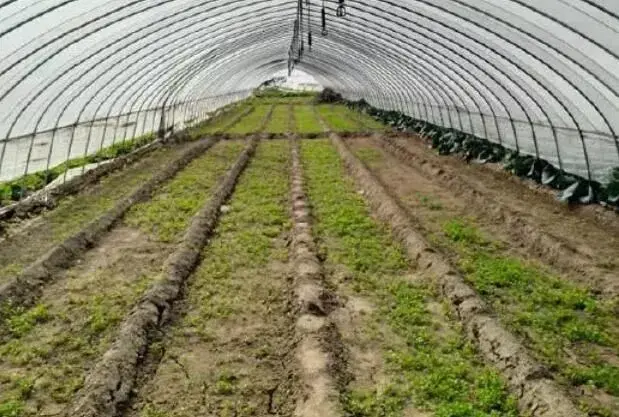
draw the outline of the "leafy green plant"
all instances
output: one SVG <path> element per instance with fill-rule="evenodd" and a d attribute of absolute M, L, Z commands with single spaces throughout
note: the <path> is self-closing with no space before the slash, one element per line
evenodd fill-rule
<path fill-rule="evenodd" d="M 38 323 L 44 322 L 50 318 L 47 306 L 42 304 L 40 304 L 35 307 L 24 311 L 20 308 L 16 314 L 13 314 L 5 320 L 9 331 L 14 337 L 20 337 L 27 333 Z"/>
<path fill-rule="evenodd" d="M 21 417 L 23 409 L 24 409 L 24 405 L 22 401 L 12 400 L 7 400 L 9 401 L 0 402 L 0 417 Z"/>

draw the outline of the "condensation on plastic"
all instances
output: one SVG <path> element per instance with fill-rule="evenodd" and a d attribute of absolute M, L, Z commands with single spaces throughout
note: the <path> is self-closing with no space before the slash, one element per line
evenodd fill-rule
<path fill-rule="evenodd" d="M 415 118 L 462 131 L 544 159 L 566 171 L 604 183 L 619 160 L 619 1 L 607 0 L 346 0 L 348 16 L 336 18 L 337 0 L 326 1 L 328 36 L 320 37 L 320 0 L 302 0 L 305 14 L 302 28 L 306 51 L 296 67 L 351 99 L 364 99 L 378 107 L 401 111 Z M 288 57 L 298 5 L 298 0 L 108 0 L 0 0 L 0 181 L 49 168 L 69 158 L 89 154 L 107 145 L 161 129 L 160 122 L 178 129 L 204 119 L 214 109 L 249 96 L 252 89 L 288 66 Z M 307 47 L 308 27 L 314 32 L 312 52 Z"/>

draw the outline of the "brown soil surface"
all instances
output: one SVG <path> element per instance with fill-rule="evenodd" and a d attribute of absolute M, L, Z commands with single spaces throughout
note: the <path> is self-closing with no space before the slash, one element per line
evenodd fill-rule
<path fill-rule="evenodd" d="M 253 270 L 237 270 L 233 279 L 226 282 L 214 283 L 201 280 L 199 271 L 190 297 L 184 308 L 185 317 L 179 325 L 167 333 L 159 347 L 164 350 L 155 373 L 139 392 L 139 400 L 126 415 L 142 417 L 149 410 L 163 412 L 170 416 L 194 416 L 199 414 L 216 416 L 289 415 L 294 402 L 290 389 L 292 376 L 288 365 L 291 343 L 289 339 L 291 323 L 286 311 L 286 270 L 284 265 L 273 262 L 260 272 Z M 208 309 L 214 309 L 209 315 L 213 317 L 203 322 L 198 318 Z M 220 298 L 219 302 L 209 302 L 210 297 Z"/>
<path fill-rule="evenodd" d="M 225 416 L 291 416 L 295 406 L 294 337 L 294 316 L 292 312 L 292 296 L 288 257 L 288 229 L 286 206 L 288 195 L 288 150 L 286 142 L 266 142 L 259 146 L 256 156 L 241 179 L 231 200 L 222 210 L 223 215 L 217 230 L 204 252 L 200 266 L 190 278 L 184 299 L 175 306 L 169 325 L 164 327 L 160 340 L 151 347 L 139 379 L 135 397 L 124 413 L 129 416 L 162 415 L 173 417 L 202 415 Z"/>

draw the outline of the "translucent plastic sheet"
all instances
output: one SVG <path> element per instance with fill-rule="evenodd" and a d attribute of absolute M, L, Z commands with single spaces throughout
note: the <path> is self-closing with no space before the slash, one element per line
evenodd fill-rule
<path fill-rule="evenodd" d="M 364 98 L 377 107 L 402 111 L 414 117 L 467 132 L 544 159 L 569 172 L 602 182 L 619 161 L 619 3 L 611 0 L 345 0 L 347 17 L 335 17 L 339 1 L 325 1 L 327 36 L 322 36 L 321 0 L 194 0 L 0 0 L 0 181 L 46 169 L 76 155 L 84 155 L 115 142 L 161 129 L 160 123 L 178 128 L 206 117 L 209 111 L 247 96 L 257 85 L 289 66 L 289 53 L 295 60 L 295 66 L 352 99 Z M 303 41 L 303 55 L 297 58 Z"/>

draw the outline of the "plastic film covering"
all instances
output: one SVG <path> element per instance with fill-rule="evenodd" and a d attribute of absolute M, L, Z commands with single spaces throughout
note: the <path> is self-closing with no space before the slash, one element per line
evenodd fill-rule
<path fill-rule="evenodd" d="M 619 160 L 619 2 L 612 0 L 254 0 L 0 0 L 0 182 L 49 168 L 68 159 L 93 153 L 111 144 L 148 133 L 182 128 L 205 118 L 215 109 L 248 96 L 254 88 L 280 71 L 296 67 L 352 100 L 364 99 L 376 107 L 396 110 L 440 126 L 456 129 L 548 161 L 558 168 L 604 184 Z"/>

